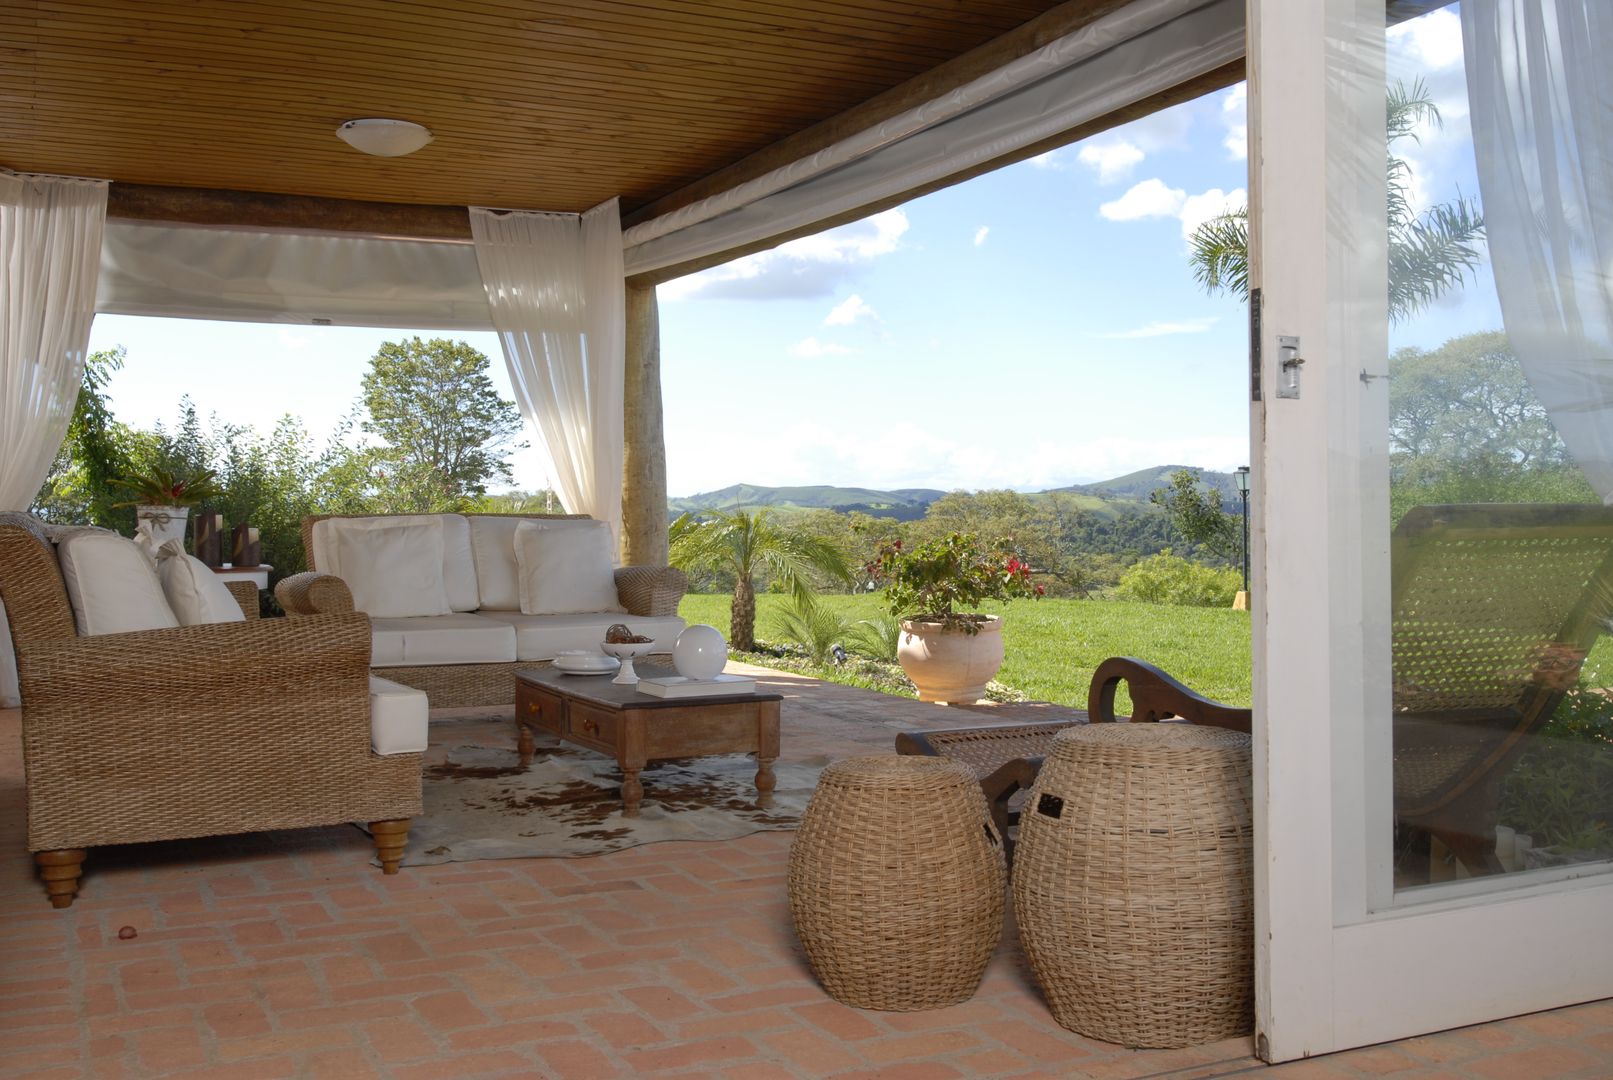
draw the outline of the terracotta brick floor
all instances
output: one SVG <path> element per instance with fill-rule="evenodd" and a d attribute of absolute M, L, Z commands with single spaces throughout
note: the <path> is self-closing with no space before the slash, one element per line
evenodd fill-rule
<path fill-rule="evenodd" d="M 732 1077 L 752 1080 L 811 1077 L 1077 1077 L 1182 1079 L 1264 1073 L 1245 1038 L 1182 1051 L 1131 1051 L 1081 1038 L 1054 1025 L 1008 932 L 973 1000 L 948 1009 L 906 1014 L 863 1012 L 835 1004 L 816 985 L 793 938 L 784 887 L 790 833 L 764 833 L 721 844 L 667 843 L 587 859 L 484 862 L 409 869 L 389 879 L 370 866 L 368 838 L 348 827 L 92 851 L 80 900 L 66 912 L 48 907 L 25 852 L 18 713 L 0 711 L 0 1075 L 38 1077 Z M 1407 1080 L 1613 1077 L 1613 1002 L 1600 1002 L 1277 1067 L 1284 1080 L 1393 1076 Z M 969 722 L 973 715 L 782 676 L 786 756 L 887 752 L 896 729 Z M 508 735 L 506 725 L 462 715 L 433 723 L 434 747 Z M 995 715 L 1056 713 L 1051 708 L 1015 707 Z"/>

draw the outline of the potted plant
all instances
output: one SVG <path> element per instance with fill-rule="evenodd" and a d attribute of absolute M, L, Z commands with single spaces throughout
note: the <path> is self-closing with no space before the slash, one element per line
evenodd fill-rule
<path fill-rule="evenodd" d="M 867 567 L 873 581 L 883 584 L 886 603 L 901 627 L 897 658 L 923 701 L 970 703 L 984 697 L 986 683 L 995 675 L 1003 660 L 1002 617 L 970 610 L 986 599 L 1040 598 L 1044 586 L 1031 583 L 1031 570 L 1001 541 L 986 546 L 976 535 L 954 533 L 907 550 L 899 540 L 882 545 L 877 559 Z"/>
<path fill-rule="evenodd" d="M 115 480 L 133 496 L 115 506 L 135 506 L 137 527 L 142 524 L 148 525 L 154 550 L 170 539 L 183 539 L 190 508 L 204 501 L 217 497 L 220 493 L 215 483 L 215 472 L 203 468 L 187 475 L 153 467 L 148 473 Z"/>

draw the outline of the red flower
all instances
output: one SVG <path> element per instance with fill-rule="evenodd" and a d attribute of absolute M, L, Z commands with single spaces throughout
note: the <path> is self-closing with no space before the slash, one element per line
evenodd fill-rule
<path fill-rule="evenodd" d="M 1045 586 L 1038 584 L 1035 587 L 1035 592 L 1037 596 L 1045 596 Z"/>
<path fill-rule="evenodd" d="M 1011 575 L 1019 572 L 1021 565 L 1017 557 L 1010 557 L 1006 566 L 1006 571 Z"/>

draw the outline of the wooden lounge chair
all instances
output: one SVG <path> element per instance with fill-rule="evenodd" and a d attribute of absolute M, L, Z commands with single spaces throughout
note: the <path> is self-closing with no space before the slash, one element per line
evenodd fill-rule
<path fill-rule="evenodd" d="M 1474 875 L 1500 870 L 1493 848 L 1501 783 L 1532 735 L 1576 683 L 1580 666 L 1613 611 L 1613 509 L 1595 505 L 1476 504 L 1417 507 L 1405 515 L 1392 537 L 1392 613 L 1394 796 L 1397 826 L 1437 836 Z M 899 735 L 897 751 L 963 757 L 980 776 L 1000 829 L 1010 825 L 1008 799 L 1033 781 L 1040 759 L 1060 725 L 1012 725 Z M 1133 722 L 1174 719 L 1250 731 L 1251 712 L 1204 699 L 1154 666 L 1133 658 L 1112 658 L 1095 671 L 1088 700 L 1089 722 L 1114 722 L 1114 693 L 1124 679 L 1134 702 Z"/>

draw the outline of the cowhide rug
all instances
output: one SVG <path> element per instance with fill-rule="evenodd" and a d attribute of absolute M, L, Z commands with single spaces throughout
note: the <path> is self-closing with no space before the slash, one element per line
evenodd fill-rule
<path fill-rule="evenodd" d="M 667 840 L 721 841 L 761 831 L 794 829 L 828 759 L 774 764 L 778 782 L 770 808 L 756 807 L 755 760 L 746 754 L 652 762 L 640 775 L 645 794 L 637 818 L 622 816 L 619 771 L 613 758 L 539 735 L 532 764 L 523 770 L 515 749 L 465 745 L 452 748 L 443 762 L 426 766 L 424 777 L 424 811 L 412 826 L 403 866 L 489 859 L 586 856 Z"/>

